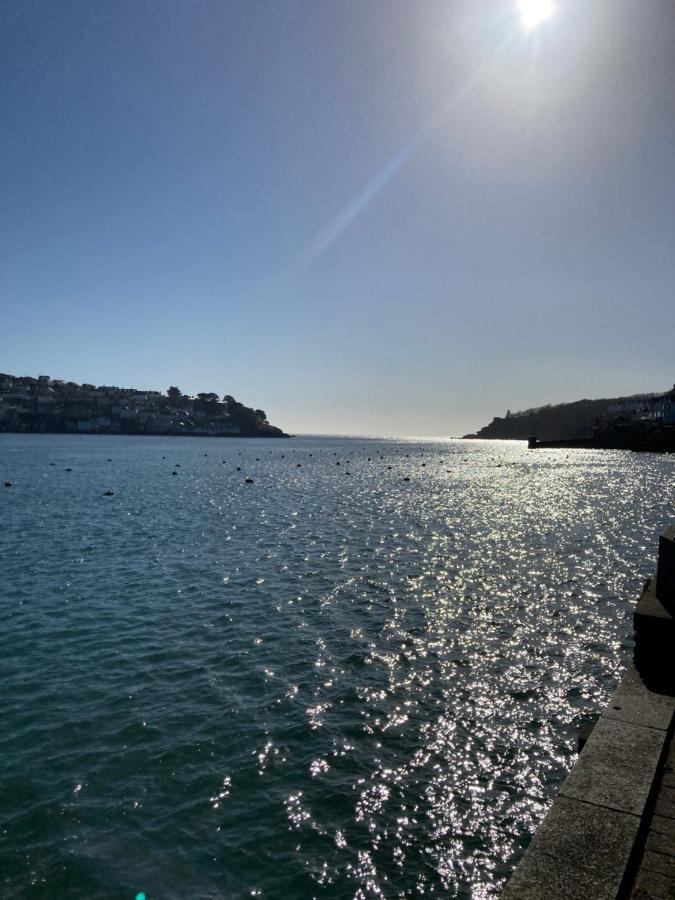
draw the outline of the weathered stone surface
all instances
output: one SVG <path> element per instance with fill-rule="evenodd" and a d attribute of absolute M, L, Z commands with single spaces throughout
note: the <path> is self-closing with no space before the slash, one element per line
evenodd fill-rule
<path fill-rule="evenodd" d="M 639 817 L 558 796 L 521 863 L 506 888 L 503 896 L 509 900 L 558 900 L 593 900 L 615 899 L 627 865 L 639 827 Z"/>
<path fill-rule="evenodd" d="M 596 726 L 585 747 L 561 789 L 560 794 L 566 797 L 584 801 L 639 816 L 643 814 L 646 802 L 666 739 L 666 731 L 609 719 L 603 716 Z"/>
<path fill-rule="evenodd" d="M 581 753 L 598 720 L 596 717 L 595 719 L 584 722 L 579 729 L 577 741 L 578 753 Z"/>
<path fill-rule="evenodd" d="M 671 857 L 650 850 L 646 850 L 643 857 L 641 869 L 646 871 L 659 873 L 672 879 L 675 879 L 675 860 Z"/>
<path fill-rule="evenodd" d="M 675 838 L 675 819 L 665 817 L 658 815 L 654 815 L 650 823 L 650 830 L 660 833 L 671 835 Z"/>
<path fill-rule="evenodd" d="M 662 786 L 659 792 L 655 810 L 655 815 L 672 819 L 675 819 L 675 789 L 666 786 Z"/>
<path fill-rule="evenodd" d="M 640 871 L 633 890 L 631 894 L 631 900 L 673 900 L 675 897 L 675 882 L 671 879 L 661 873 L 648 871 L 644 869 Z"/>
<path fill-rule="evenodd" d="M 558 860 L 545 854 L 539 854 L 533 857 L 525 857 L 508 883 L 501 896 L 506 900 L 588 900 L 592 897 L 596 900 L 616 900 L 618 885 L 616 879 L 610 874 L 588 871 L 578 866 L 561 865 Z"/>
<path fill-rule="evenodd" d="M 647 850 L 663 854 L 675 859 L 675 836 L 670 834 L 665 834 L 650 830 L 645 846 Z"/>
<path fill-rule="evenodd" d="M 656 580 L 652 578 L 645 586 L 636 606 L 633 617 L 635 638 L 634 655 L 635 666 L 649 689 L 663 693 L 674 693 L 675 681 L 670 660 L 675 644 L 675 620 L 658 599 L 655 592 Z"/>
<path fill-rule="evenodd" d="M 603 712 L 603 717 L 659 729 L 665 730 L 670 726 L 675 710 L 675 697 L 654 693 L 647 688 L 635 667 L 631 665 Z"/>
<path fill-rule="evenodd" d="M 659 542 L 659 554 L 656 585 L 656 595 L 666 609 L 672 613 L 675 612 L 675 525 L 671 525 L 661 534 Z"/>
<path fill-rule="evenodd" d="M 675 645 L 675 619 L 656 596 L 656 580 L 652 579 L 644 588 L 634 612 L 634 627 L 635 637 L 634 658 L 635 666 L 649 689 L 660 693 L 675 694 L 675 667 L 672 662 Z"/>
<path fill-rule="evenodd" d="M 671 745 L 663 770 L 661 784 L 663 788 L 675 789 L 675 741 Z"/>
<path fill-rule="evenodd" d="M 648 620 L 659 620 L 661 626 L 673 623 L 673 617 L 670 612 L 666 609 L 656 595 L 656 581 L 653 577 L 646 584 L 636 606 L 634 614 L 634 619 L 644 618 Z"/>

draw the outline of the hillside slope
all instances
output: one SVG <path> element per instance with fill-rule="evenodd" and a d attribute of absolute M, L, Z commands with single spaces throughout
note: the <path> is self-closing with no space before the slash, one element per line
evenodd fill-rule
<path fill-rule="evenodd" d="M 590 436 L 592 427 L 607 420 L 609 406 L 618 400 L 641 399 L 654 395 L 641 394 L 628 398 L 612 398 L 591 400 L 585 399 L 573 402 L 551 405 L 510 413 L 503 417 L 495 417 L 492 422 L 474 434 L 464 435 L 468 438 L 503 439 L 526 439 L 534 433 L 540 440 L 554 440 L 562 438 L 584 437 Z"/>

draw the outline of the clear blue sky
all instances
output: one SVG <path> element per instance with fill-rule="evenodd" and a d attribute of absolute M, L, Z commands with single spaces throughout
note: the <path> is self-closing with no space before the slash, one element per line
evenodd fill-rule
<path fill-rule="evenodd" d="M 548 402 L 667 388 L 675 381 L 675 8 L 673 0 L 557 0 L 555 15 L 535 32 L 524 32 L 512 0 L 4 0 L 0 8 L 0 371 L 157 389 L 216 390 L 267 410 L 272 421 L 294 432 L 449 435 L 471 430 L 505 411 Z"/>

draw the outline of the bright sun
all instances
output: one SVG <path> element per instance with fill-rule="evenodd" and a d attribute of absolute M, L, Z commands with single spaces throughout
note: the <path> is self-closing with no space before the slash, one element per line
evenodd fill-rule
<path fill-rule="evenodd" d="M 519 8 L 524 28 L 528 30 L 532 30 L 554 14 L 555 8 L 553 0 L 519 0 Z"/>

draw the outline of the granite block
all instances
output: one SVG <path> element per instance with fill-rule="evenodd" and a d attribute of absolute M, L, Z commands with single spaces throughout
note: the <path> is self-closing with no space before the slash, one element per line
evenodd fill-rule
<path fill-rule="evenodd" d="M 602 713 L 603 717 L 664 730 L 670 727 L 675 711 L 675 697 L 652 692 L 645 685 L 635 667 L 631 665 Z"/>
<path fill-rule="evenodd" d="M 675 819 L 665 817 L 658 815 L 654 815 L 651 820 L 650 825 L 650 830 L 659 833 L 671 835 L 675 837 Z"/>
<path fill-rule="evenodd" d="M 645 587 L 638 601 L 633 617 L 635 637 L 634 654 L 635 666 L 648 687 L 655 692 L 671 695 L 675 694 L 675 667 L 672 662 L 675 651 L 675 618 L 664 606 L 656 595 L 656 580 L 652 579 Z"/>
<path fill-rule="evenodd" d="M 656 595 L 666 609 L 671 612 L 675 612 L 675 525 L 670 525 L 661 535 L 659 541 L 659 553 L 656 583 Z"/>
<path fill-rule="evenodd" d="M 641 868 L 646 871 L 659 873 L 670 878 L 675 879 L 675 859 L 669 856 L 654 852 L 650 850 L 646 850 L 643 857 Z"/>
<path fill-rule="evenodd" d="M 656 853 L 660 853 L 671 858 L 675 858 L 675 835 L 650 830 L 646 840 L 645 849 Z"/>
<path fill-rule="evenodd" d="M 661 624 L 661 626 L 671 626 L 673 623 L 673 616 L 666 609 L 656 596 L 656 579 L 652 578 L 646 583 L 634 612 L 634 621 L 637 625 L 638 620 L 645 620 L 646 624 Z"/>
<path fill-rule="evenodd" d="M 658 795 L 655 810 L 655 814 L 658 816 L 675 819 L 675 789 L 662 785 Z"/>
<path fill-rule="evenodd" d="M 587 900 L 592 897 L 596 900 L 615 900 L 628 863 L 640 823 L 639 817 L 558 796 L 503 894 L 504 898 L 527 900 Z"/>
<path fill-rule="evenodd" d="M 632 900 L 675 900 L 675 880 L 669 878 L 660 873 L 641 870 L 638 876 L 632 892 L 630 896 Z"/>
<path fill-rule="evenodd" d="M 560 795 L 639 816 L 643 814 L 657 767 L 667 736 L 665 731 L 610 719 L 603 716 L 594 729 L 576 763 L 560 790 Z"/>

